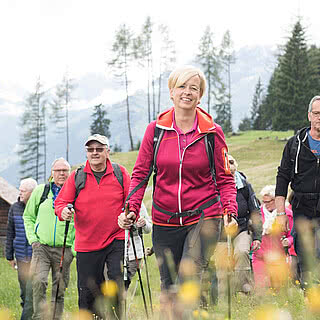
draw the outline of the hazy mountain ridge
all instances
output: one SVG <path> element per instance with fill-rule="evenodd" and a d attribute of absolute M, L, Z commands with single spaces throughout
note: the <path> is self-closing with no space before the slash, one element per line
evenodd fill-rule
<path fill-rule="evenodd" d="M 72 165 L 85 161 L 84 142 L 89 133 L 89 128 L 92 121 L 91 116 L 94 104 L 102 103 L 106 106 L 107 116 L 111 121 L 110 127 L 111 137 L 110 141 L 111 145 L 117 145 L 122 147 L 122 151 L 127 151 L 130 146 L 128 132 L 127 117 L 125 100 L 118 101 L 117 97 L 123 96 L 123 91 L 119 83 L 106 78 L 104 74 L 88 73 L 79 79 L 75 79 L 76 88 L 74 92 L 74 100 L 69 113 L 70 117 L 70 149 L 69 160 Z M 263 86 L 267 85 L 275 63 L 275 50 L 269 47 L 245 47 L 236 52 L 236 62 L 231 66 L 232 86 L 232 124 L 235 131 L 242 118 L 249 112 L 255 87 L 260 75 Z M 14 185 L 18 186 L 19 178 L 19 166 L 17 152 L 19 141 L 19 123 L 23 108 L 23 101 L 25 97 L 25 91 L 18 86 L 15 92 L 11 85 L 7 95 L 4 87 L 0 93 L 0 126 L 2 134 L 0 138 L 1 145 L 0 154 L 0 175 Z M 134 144 L 141 140 L 148 123 L 147 102 L 146 93 L 142 90 L 137 90 L 134 95 L 130 95 L 130 112 L 131 126 Z M 65 156 L 65 135 L 56 133 L 56 129 L 52 122 L 48 122 L 47 159 L 47 174 L 53 160 L 58 157 Z M 164 80 L 161 104 L 161 112 L 171 106 L 166 82 Z M 23 93 L 20 102 L 16 99 Z M 201 106 L 206 109 L 205 103 Z"/>

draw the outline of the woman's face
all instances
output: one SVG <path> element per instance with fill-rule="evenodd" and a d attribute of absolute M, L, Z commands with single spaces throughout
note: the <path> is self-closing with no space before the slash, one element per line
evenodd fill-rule
<path fill-rule="evenodd" d="M 170 89 L 170 94 L 174 104 L 175 109 L 187 110 L 191 110 L 196 108 L 196 107 L 200 102 L 200 79 L 198 75 L 195 75 L 188 80 L 182 85 L 176 88 Z"/>
<path fill-rule="evenodd" d="M 230 171 L 233 176 L 235 175 L 236 169 L 235 161 L 233 159 L 229 159 L 229 161 Z"/>
<path fill-rule="evenodd" d="M 275 198 L 268 195 L 264 195 L 262 199 L 262 201 L 268 211 L 271 212 L 276 209 L 275 202 Z"/>

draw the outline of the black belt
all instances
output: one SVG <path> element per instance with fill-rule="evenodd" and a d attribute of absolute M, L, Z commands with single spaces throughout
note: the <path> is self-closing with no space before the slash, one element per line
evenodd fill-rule
<path fill-rule="evenodd" d="M 189 244 L 189 245 L 191 249 L 194 245 L 197 239 L 203 223 L 204 219 L 204 210 L 207 208 L 220 201 L 220 196 L 216 196 L 216 197 L 208 201 L 195 210 L 189 210 L 181 212 L 178 212 L 174 213 L 163 209 L 156 205 L 154 201 L 153 202 L 153 206 L 154 208 L 162 213 L 169 215 L 171 217 L 167 220 L 168 224 L 172 218 L 189 217 L 201 214 L 200 218 L 195 229 Z"/>
<path fill-rule="evenodd" d="M 201 219 L 204 215 L 203 209 L 204 210 L 221 200 L 219 196 L 216 196 L 216 197 L 208 201 L 202 205 L 198 208 L 193 210 L 189 210 L 181 212 L 175 212 L 175 213 L 165 210 L 161 208 L 153 201 L 153 206 L 154 208 L 162 213 L 169 215 L 170 217 L 167 221 L 168 224 L 172 218 L 189 217 L 201 214 Z"/>

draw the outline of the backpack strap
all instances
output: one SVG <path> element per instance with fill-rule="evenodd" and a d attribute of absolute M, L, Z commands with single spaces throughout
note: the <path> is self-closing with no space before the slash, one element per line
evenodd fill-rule
<path fill-rule="evenodd" d="M 85 187 L 87 175 L 85 171 L 84 173 L 84 167 L 83 165 L 79 167 L 78 167 L 75 174 L 75 185 L 76 191 L 74 200 L 73 204 L 74 204 L 81 190 Z M 113 166 L 114 173 L 118 181 L 122 188 L 123 188 L 123 175 L 120 166 L 116 163 L 112 163 L 112 168 Z"/>
<path fill-rule="evenodd" d="M 83 165 L 79 167 L 78 167 L 75 174 L 75 187 L 76 191 L 74 199 L 73 204 L 74 205 L 78 196 L 80 192 L 85 186 L 87 175 L 84 171 L 84 166 Z"/>
<path fill-rule="evenodd" d="M 130 192 L 126 200 L 126 204 L 128 201 L 134 193 L 138 191 L 141 187 L 147 183 L 148 183 L 150 177 L 153 171 L 154 173 L 153 182 L 155 188 L 156 174 L 157 174 L 156 159 L 160 143 L 163 137 L 164 131 L 164 129 L 158 128 L 156 125 L 154 133 L 153 146 L 153 159 L 149 169 L 149 171 L 146 177 Z"/>
<path fill-rule="evenodd" d="M 123 176 L 120 166 L 116 163 L 112 163 L 112 168 L 113 166 L 114 173 L 118 181 L 122 188 L 124 188 L 123 185 Z"/>
<path fill-rule="evenodd" d="M 39 209 L 40 205 L 48 198 L 48 195 L 50 191 L 50 183 L 46 183 L 48 184 L 45 184 L 44 189 L 42 194 L 38 205 L 36 209 L 36 216 L 37 216 Z"/>
<path fill-rule="evenodd" d="M 204 139 L 205 143 L 206 151 L 208 157 L 210 170 L 212 178 L 216 186 L 216 175 L 214 157 L 214 149 L 215 139 L 215 135 L 214 133 L 210 133 L 206 135 L 205 135 Z"/>

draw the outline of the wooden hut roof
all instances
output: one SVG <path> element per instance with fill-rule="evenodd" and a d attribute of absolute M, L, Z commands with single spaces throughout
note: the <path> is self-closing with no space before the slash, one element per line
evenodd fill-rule
<path fill-rule="evenodd" d="M 0 198 L 1 198 L 11 205 L 15 202 L 16 202 L 18 197 L 19 193 L 18 189 L 13 186 L 7 182 L 4 178 L 0 177 Z"/>

